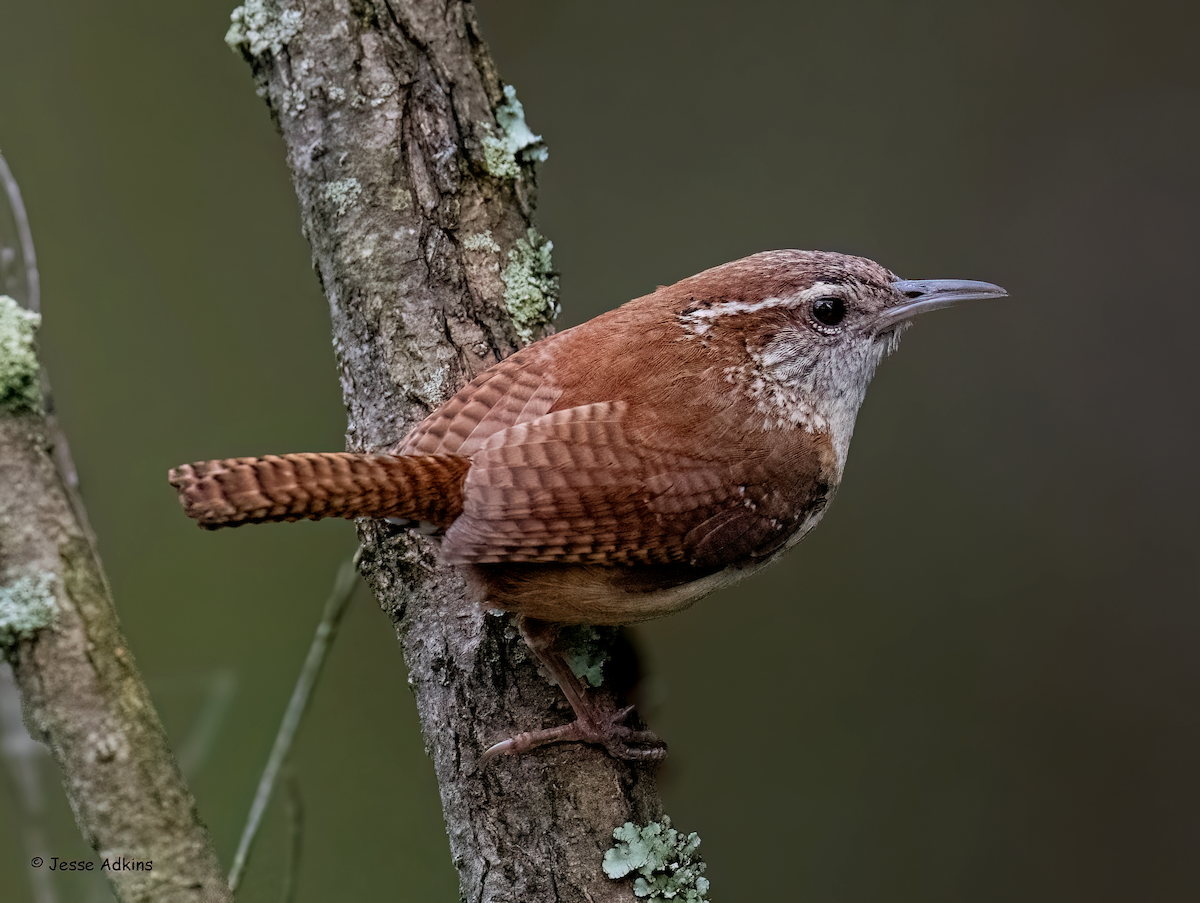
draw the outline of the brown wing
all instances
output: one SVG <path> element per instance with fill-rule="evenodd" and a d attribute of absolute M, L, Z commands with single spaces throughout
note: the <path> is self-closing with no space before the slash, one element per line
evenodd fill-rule
<path fill-rule="evenodd" d="M 449 454 L 471 456 L 493 434 L 517 424 L 531 421 L 548 413 L 562 392 L 547 374 L 540 348 L 534 346 L 493 366 L 478 376 L 412 431 L 398 446 L 397 454 Z"/>
<path fill-rule="evenodd" d="M 798 431 L 760 433 L 701 457 L 676 455 L 637 439 L 625 425 L 629 407 L 623 402 L 600 402 L 555 412 L 493 434 L 475 453 L 465 482 L 463 512 L 447 533 L 442 554 L 453 563 L 540 562 L 617 564 L 676 563 L 711 568 L 752 563 L 778 549 L 799 526 L 799 515 L 822 503 L 830 487 L 821 481 L 821 456 L 813 447 L 814 436 Z"/>

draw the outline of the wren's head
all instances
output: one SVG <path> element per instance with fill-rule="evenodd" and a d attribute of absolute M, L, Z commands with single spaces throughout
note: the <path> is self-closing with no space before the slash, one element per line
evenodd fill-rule
<path fill-rule="evenodd" d="M 757 427 L 768 430 L 800 427 L 830 434 L 837 454 L 839 471 L 843 468 L 857 413 L 878 363 L 897 347 L 900 336 L 914 316 L 964 300 L 1003 297 L 1008 293 L 994 284 L 960 280 L 902 280 L 872 260 L 830 252 L 784 250 L 765 252 L 705 271 L 672 287 L 680 301 L 679 320 L 691 340 L 699 341 L 725 363 L 723 371 L 733 393 L 747 393 L 762 421 Z"/>

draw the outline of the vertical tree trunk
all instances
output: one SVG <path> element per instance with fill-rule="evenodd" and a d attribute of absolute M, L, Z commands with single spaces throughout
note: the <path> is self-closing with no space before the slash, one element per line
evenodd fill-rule
<path fill-rule="evenodd" d="M 330 305 L 335 345 L 349 419 L 348 446 L 355 450 L 385 450 L 470 376 L 550 329 L 557 283 L 549 262 L 549 244 L 533 229 L 534 166 L 546 150 L 527 128 L 514 93 L 501 85 L 469 4 L 456 0 L 309 0 L 301 5 L 261 0 L 237 9 L 227 41 L 245 55 L 283 136 L 306 234 Z M 632 883 L 607 879 L 600 866 L 614 828 L 629 820 L 642 823 L 662 815 L 651 766 L 619 762 L 597 749 L 566 745 L 478 767 L 480 751 L 512 733 L 570 719 L 560 694 L 536 669 L 507 619 L 486 615 L 464 601 L 463 585 L 455 570 L 438 566 L 434 544 L 378 522 L 362 525 L 363 572 L 396 623 L 437 779 L 463 899 L 474 901 L 633 901 Z"/>

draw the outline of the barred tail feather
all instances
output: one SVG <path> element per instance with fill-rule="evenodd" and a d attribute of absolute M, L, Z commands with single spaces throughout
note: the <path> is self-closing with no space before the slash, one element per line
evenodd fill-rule
<path fill-rule="evenodd" d="M 169 483 L 177 489 L 184 512 L 206 530 L 245 524 L 339 517 L 399 518 L 430 524 L 439 531 L 448 528 L 462 511 L 462 486 L 471 460 L 456 455 L 423 455 L 401 456 L 346 453 L 300 453 L 275 456 L 234 458 L 186 464 L 169 471 Z"/>

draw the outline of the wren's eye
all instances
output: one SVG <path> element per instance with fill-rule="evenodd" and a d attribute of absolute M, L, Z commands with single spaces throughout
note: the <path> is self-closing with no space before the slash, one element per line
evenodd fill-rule
<path fill-rule="evenodd" d="M 828 327 L 836 327 L 842 322 L 846 313 L 846 306 L 844 301 L 837 297 L 822 297 L 813 301 L 811 309 L 813 317 L 821 324 Z"/>

